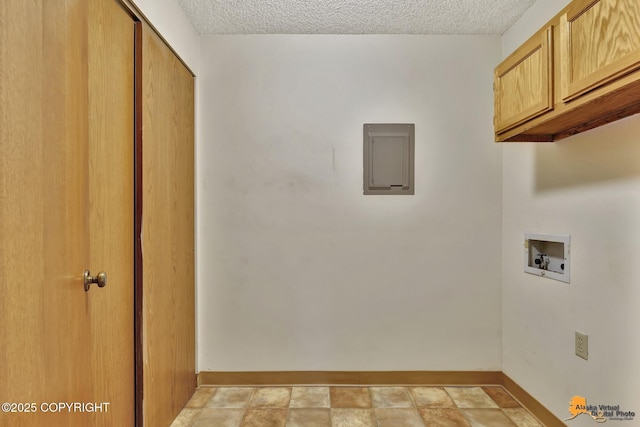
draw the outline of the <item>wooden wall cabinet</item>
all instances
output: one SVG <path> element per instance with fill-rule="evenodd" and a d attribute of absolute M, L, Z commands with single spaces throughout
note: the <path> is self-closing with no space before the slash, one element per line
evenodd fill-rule
<path fill-rule="evenodd" d="M 640 112 L 640 3 L 636 0 L 574 0 L 537 33 L 496 68 L 494 88 L 495 100 L 494 128 L 497 142 L 515 141 L 552 142 L 600 126 L 630 115 Z"/>
<path fill-rule="evenodd" d="M 552 34 L 553 27 L 548 27 L 540 32 L 530 39 L 495 69 L 495 126 L 497 132 L 503 132 L 512 128 L 553 109 L 553 97 L 552 74 L 553 67 L 552 44 Z"/>

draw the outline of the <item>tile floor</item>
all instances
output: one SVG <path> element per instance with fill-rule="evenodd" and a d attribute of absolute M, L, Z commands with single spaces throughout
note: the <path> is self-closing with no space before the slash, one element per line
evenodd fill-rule
<path fill-rule="evenodd" d="M 538 421 L 500 386 L 474 387 L 313 387 L 200 387 L 170 427 L 394 427 L 543 427 Z"/>

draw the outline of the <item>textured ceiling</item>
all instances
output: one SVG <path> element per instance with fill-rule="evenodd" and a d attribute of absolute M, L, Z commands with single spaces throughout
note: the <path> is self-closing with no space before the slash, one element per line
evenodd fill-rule
<path fill-rule="evenodd" d="M 198 32 L 202 34 L 503 34 L 536 0 L 177 0 Z"/>

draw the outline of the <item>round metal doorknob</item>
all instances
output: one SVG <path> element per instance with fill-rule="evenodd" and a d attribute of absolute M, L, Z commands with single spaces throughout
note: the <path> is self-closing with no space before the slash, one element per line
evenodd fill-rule
<path fill-rule="evenodd" d="M 84 270 L 84 288 L 86 292 L 90 289 L 90 285 L 94 283 L 98 285 L 101 288 L 105 287 L 107 283 L 107 276 L 105 272 L 101 272 L 96 276 L 91 276 L 89 270 Z"/>

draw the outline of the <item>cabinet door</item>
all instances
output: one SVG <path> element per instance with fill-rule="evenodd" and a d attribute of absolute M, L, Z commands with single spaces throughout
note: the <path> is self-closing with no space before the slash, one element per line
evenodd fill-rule
<path fill-rule="evenodd" d="M 636 0 L 576 0 L 561 18 L 561 31 L 562 93 L 563 101 L 567 102 L 591 90 L 606 84 L 640 67 L 640 2 Z"/>
<path fill-rule="evenodd" d="M 496 133 L 501 133 L 553 109 L 553 96 L 552 73 L 553 66 L 552 45 L 553 26 L 550 26 L 530 39 L 504 61 L 495 69 L 494 84 L 495 115 L 494 122 Z"/>

